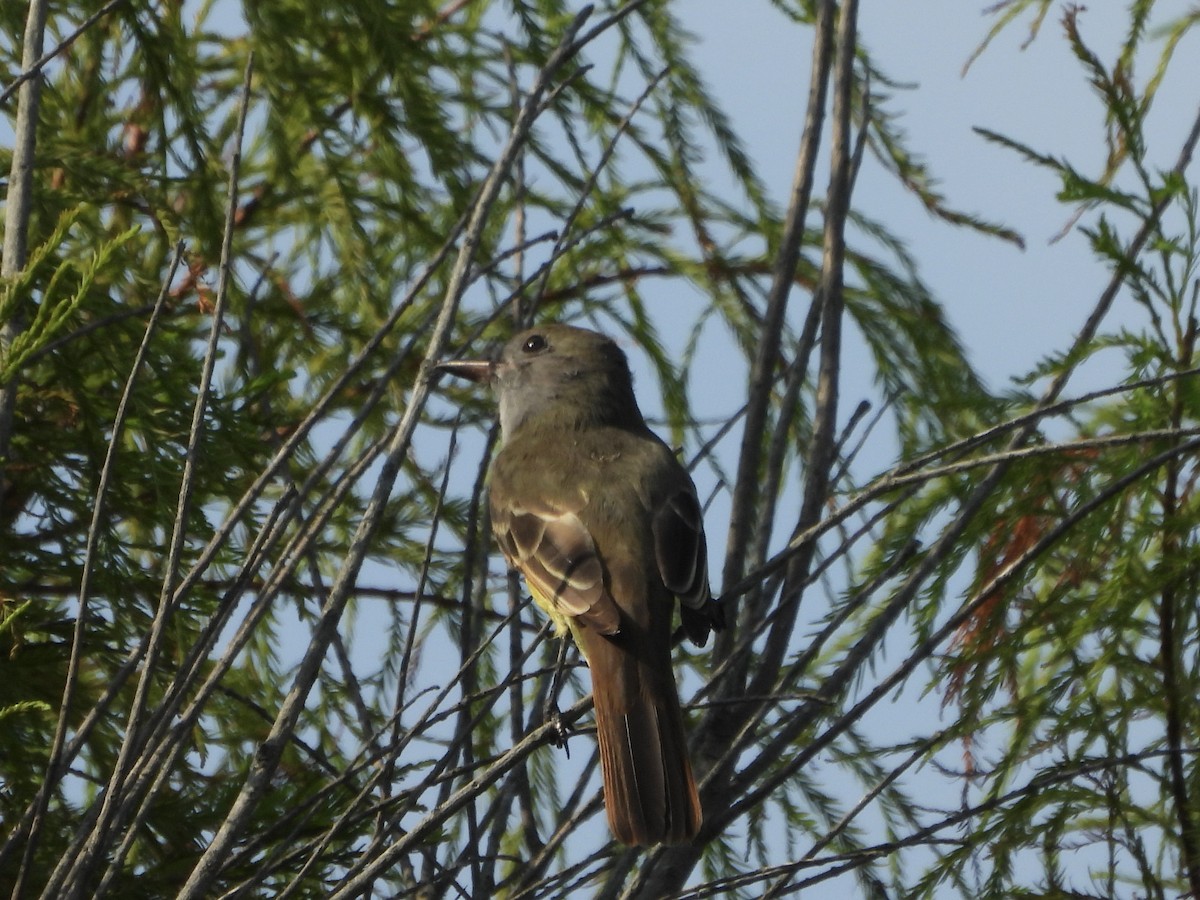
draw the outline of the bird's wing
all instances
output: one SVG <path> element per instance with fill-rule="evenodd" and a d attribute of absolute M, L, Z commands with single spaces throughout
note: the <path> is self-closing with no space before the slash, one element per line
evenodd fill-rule
<path fill-rule="evenodd" d="M 707 569 L 707 550 L 702 511 L 694 489 L 689 480 L 684 482 L 657 507 L 652 522 L 652 530 L 656 562 L 663 585 L 679 599 L 683 629 L 693 643 L 703 647 L 711 630 L 724 628 L 723 611 L 712 598 Z"/>
<path fill-rule="evenodd" d="M 688 485 L 682 487 L 666 499 L 655 512 L 652 524 L 656 562 L 664 585 L 686 606 L 699 610 L 711 597 L 707 573 L 707 550 L 701 509 L 694 491 Z"/>
<path fill-rule="evenodd" d="M 616 634 L 620 627 L 620 611 L 605 586 L 603 567 L 591 536 L 574 510 L 526 502 L 524 507 L 510 503 L 492 507 L 492 524 L 498 543 L 510 565 L 523 574 L 535 598 L 554 617 L 576 618 L 602 634 Z"/>

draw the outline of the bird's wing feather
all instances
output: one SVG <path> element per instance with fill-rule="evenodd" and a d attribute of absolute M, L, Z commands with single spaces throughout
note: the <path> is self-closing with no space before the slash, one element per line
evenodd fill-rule
<path fill-rule="evenodd" d="M 707 569 L 707 551 L 702 511 L 690 480 L 683 484 L 657 508 L 652 521 L 652 529 L 656 562 L 664 586 L 679 600 L 683 629 L 691 641 L 698 646 L 704 646 L 711 630 L 724 628 L 724 616 L 721 608 L 712 598 Z"/>
<path fill-rule="evenodd" d="M 493 508 L 493 528 L 500 546 L 509 563 L 524 575 L 535 597 L 550 613 L 578 619 L 603 634 L 614 634 L 620 629 L 620 613 L 605 584 L 604 570 L 591 536 L 575 512 L 556 509 L 549 505 L 529 510 L 511 505 L 503 509 Z"/>
<path fill-rule="evenodd" d="M 701 509 L 695 493 L 687 486 L 675 492 L 655 512 L 652 524 L 656 562 L 664 585 L 685 605 L 694 609 L 701 609 L 711 598 L 707 573 L 707 550 Z"/>

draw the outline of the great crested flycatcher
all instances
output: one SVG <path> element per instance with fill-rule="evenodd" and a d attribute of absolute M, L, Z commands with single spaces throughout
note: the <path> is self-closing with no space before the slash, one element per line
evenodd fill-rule
<path fill-rule="evenodd" d="M 679 598 L 684 632 L 701 646 L 722 620 L 709 588 L 702 514 L 694 484 L 674 454 L 646 425 L 636 401 L 626 356 L 613 341 L 595 332 L 558 324 L 529 329 L 510 339 L 497 361 L 451 361 L 438 367 L 474 381 L 491 384 L 498 396 L 502 446 L 490 470 L 490 508 L 493 531 L 508 563 L 523 574 L 535 600 L 562 633 L 569 628 L 590 667 L 606 808 L 611 829 L 617 840 L 634 845 L 687 843 L 698 831 L 703 816 L 687 752 L 683 719 L 671 663 L 673 599 Z"/>

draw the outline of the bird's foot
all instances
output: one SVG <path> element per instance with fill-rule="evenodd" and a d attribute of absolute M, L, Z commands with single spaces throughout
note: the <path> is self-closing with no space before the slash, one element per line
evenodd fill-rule
<path fill-rule="evenodd" d="M 567 725 L 558 709 L 554 707 L 547 710 L 544 714 L 544 720 L 550 731 L 550 740 L 555 747 L 564 750 L 569 758 L 569 751 L 568 740 L 573 730 Z"/>

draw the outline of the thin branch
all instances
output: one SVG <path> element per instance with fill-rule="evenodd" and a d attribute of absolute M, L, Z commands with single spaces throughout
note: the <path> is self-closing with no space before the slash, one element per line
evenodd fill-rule
<path fill-rule="evenodd" d="M 36 851 L 42 823 L 50 801 L 51 793 L 60 780 L 64 746 L 79 677 L 93 572 L 96 564 L 97 545 L 104 517 L 109 485 L 124 432 L 130 397 L 139 376 L 172 282 L 177 272 L 184 250 L 183 242 L 178 242 L 175 247 L 170 266 L 161 286 L 119 401 L 93 504 L 93 513 L 87 535 L 82 574 L 78 591 L 78 606 L 66 676 L 52 745 L 43 781 L 34 802 L 35 812 L 29 827 L 21 869 L 13 890 L 13 898 L 19 897 Z"/>
<path fill-rule="evenodd" d="M 229 291 L 234 225 L 233 219 L 237 204 L 243 142 L 250 101 L 253 56 L 251 52 L 245 68 L 228 183 L 227 209 L 217 289 L 208 341 L 191 422 L 172 535 L 164 568 L 163 584 L 145 653 L 142 676 L 138 681 L 123 740 L 93 831 L 71 868 L 65 872 L 58 868 L 49 883 L 68 897 L 82 896 L 95 860 L 108 846 L 116 829 L 111 827 L 116 806 L 123 800 L 123 789 L 131 761 L 141 737 L 143 721 L 152 683 L 158 674 L 158 658 L 174 606 L 171 600 L 188 530 L 199 455 Z"/>
<path fill-rule="evenodd" d="M 1176 380 L 1200 374 L 1198 367 L 1099 390 L 1047 405 L 1039 404 L 1033 411 L 987 428 L 971 436 L 928 452 L 894 467 L 879 475 L 823 520 L 806 530 L 796 532 L 787 546 L 735 584 L 727 587 L 722 596 L 737 596 L 756 587 L 766 578 L 782 570 L 803 545 L 818 538 L 872 501 L 901 487 L 988 464 L 1006 462 L 1050 452 L 1063 452 L 1078 448 L 1113 445 L 1181 436 L 1176 430 L 1156 430 L 1095 438 L 1075 442 L 1026 446 L 1017 445 L 996 453 L 928 469 L 921 468 L 938 459 L 961 454 L 975 447 L 991 442 L 1007 433 L 1036 425 L 1042 419 L 1064 414 L 1093 401 L 1137 390 L 1162 386 Z"/>
<path fill-rule="evenodd" d="M 841 330 L 844 307 L 845 224 L 849 211 L 854 159 L 851 119 L 854 88 L 854 62 L 856 54 L 857 0 L 843 0 L 837 22 L 830 185 L 825 206 L 825 224 L 821 282 L 818 293 L 822 303 L 820 334 L 821 347 L 812 442 L 806 454 L 805 486 L 798 526 L 804 530 L 821 519 L 830 487 L 830 476 L 836 464 L 841 358 Z M 785 611 L 771 628 L 761 662 L 749 686 L 750 694 L 764 692 L 773 680 L 790 643 L 801 596 L 816 548 L 815 541 L 790 561 L 779 603 Z"/>
<path fill-rule="evenodd" d="M 40 77 L 25 81 L 20 89 L 5 209 L 4 236 L 0 259 L 0 279 L 10 280 L 23 270 L 27 257 L 29 222 L 33 205 L 33 175 L 35 164 L 36 137 L 41 87 Z M 0 509 L 9 488 L 6 470 L 9 460 L 18 381 L 18 375 L 14 374 L 7 382 L 0 384 Z M 49 0 L 30 0 L 23 39 L 22 68 L 28 69 L 34 66 L 42 51 Z M 12 311 L 8 320 L 0 323 L 0 371 L 4 368 L 11 347 L 24 328 L 23 312 L 19 304 Z"/>
<path fill-rule="evenodd" d="M 30 64 L 23 60 L 21 74 L 0 93 L 0 106 L 4 103 L 23 85 L 38 76 L 47 64 L 70 47 L 84 33 L 126 0 L 110 0 L 106 4 L 86 19 L 69 35 L 55 47 Z"/>
<path fill-rule="evenodd" d="M 473 206 L 459 253 L 449 278 L 445 298 L 428 339 L 427 352 L 400 423 L 393 430 L 379 478 L 354 535 L 352 544 L 332 585 L 308 647 L 298 667 L 294 682 L 266 739 L 261 743 L 240 793 L 181 890 L 179 900 L 196 900 L 209 892 L 241 832 L 267 790 L 278 765 L 286 736 L 293 731 L 323 660 L 325 652 L 368 549 L 428 395 L 432 367 L 441 355 L 492 207 L 513 164 L 532 127 L 535 111 L 551 80 L 579 47 L 572 42 L 590 12 L 590 7 L 576 17 L 559 46 L 541 70 L 524 107 Z"/>
<path fill-rule="evenodd" d="M 940 731 L 925 739 L 901 763 L 890 770 L 884 778 L 874 785 L 859 800 L 837 823 L 809 848 L 801 859 L 801 863 L 816 859 L 820 853 L 851 825 L 856 817 L 907 771 L 928 755 L 931 749 L 937 746 L 946 735 L 946 731 Z M 762 894 L 763 900 L 771 900 L 785 895 L 786 889 L 790 886 L 792 872 L 789 871 L 767 890 Z"/>
<path fill-rule="evenodd" d="M 1166 760 L 1171 795 L 1179 829 L 1181 863 L 1187 877 L 1192 896 L 1200 898 L 1200 823 L 1191 801 L 1185 759 L 1186 729 L 1184 711 L 1194 700 L 1180 676 L 1186 665 L 1179 625 L 1180 611 L 1185 598 L 1195 596 L 1186 583 L 1191 579 L 1182 549 L 1184 537 L 1190 529 L 1190 517 L 1181 516 L 1180 507 L 1188 493 L 1180 490 L 1182 459 L 1177 456 L 1168 461 L 1162 496 L 1162 565 L 1167 575 L 1159 600 L 1159 665 L 1161 672 L 1168 756 Z M 1197 322 L 1191 318 L 1179 349 L 1180 362 L 1185 365 L 1192 361 L 1195 349 Z M 1172 400 L 1171 423 L 1177 430 L 1183 418 L 1185 403 L 1183 385 L 1177 382 Z"/>
<path fill-rule="evenodd" d="M 817 293 L 821 303 L 821 344 L 812 445 L 808 448 L 804 490 L 799 521 L 802 529 L 820 521 L 826 501 L 831 470 L 834 466 L 842 343 L 845 230 L 852 188 L 853 140 L 851 121 L 857 24 L 857 0 L 842 0 L 833 37 L 833 96 L 830 179 L 826 203 L 821 281 Z M 769 354 L 756 359 L 754 374 L 744 432 L 735 502 L 747 503 L 743 516 L 757 510 L 757 489 L 767 402 L 770 398 L 782 321 L 782 309 L 778 310 L 779 321 L 765 328 L 762 343 L 773 343 Z M 769 692 L 791 639 L 800 595 L 807 580 L 816 546 L 813 542 L 789 561 L 781 603 L 781 612 L 769 633 L 745 692 L 753 695 Z M 819 118 L 807 123 L 799 160 L 790 226 L 795 228 L 792 247 L 782 248 L 773 286 L 777 304 L 782 305 L 796 265 L 806 209 L 820 133 Z M 699 856 L 698 848 L 714 835 L 711 811 L 694 845 L 653 852 L 655 859 L 626 890 L 626 896 L 662 897 L 677 892 Z M 754 706 L 716 708 L 704 722 L 703 752 L 706 762 L 728 749 L 728 733 L 746 724 L 756 711 Z M 813 80 L 828 78 L 829 31 L 834 27 L 832 2 L 818 6 L 817 41 L 813 64 Z M 726 776 L 709 778 L 701 796 L 705 810 L 728 808 L 732 801 Z M 731 545 L 727 551 L 726 582 L 740 575 L 744 552 Z M 737 534 L 731 525 L 730 542 L 749 540 L 749 530 Z M 726 690 L 736 690 L 743 679 L 731 679 Z M 718 645 L 718 651 L 727 650 L 731 636 Z M 820 116 L 810 105 L 810 116 Z"/>
<path fill-rule="evenodd" d="M 834 3 L 820 2 L 814 27 L 814 42 L 806 116 L 798 153 L 783 238 L 772 269 L 772 279 L 757 352 L 751 367 L 745 421 L 733 494 L 731 515 L 722 581 L 726 584 L 741 578 L 744 573 L 746 554 L 758 515 L 759 465 L 768 412 L 787 304 L 799 259 L 799 250 L 811 195 L 822 134 L 827 87 L 832 65 L 834 41 Z M 723 651 L 722 635 L 718 634 L 716 653 Z"/>
<path fill-rule="evenodd" d="M 991 597 L 1022 575 L 1029 566 L 1052 548 L 1080 522 L 1152 472 L 1167 464 L 1171 459 L 1200 450 L 1200 438 L 1195 438 L 1157 454 L 1135 469 L 1108 485 L 1065 517 L 1024 552 L 993 575 L 957 612 L 912 650 L 903 662 L 850 709 L 837 716 L 825 731 L 788 757 L 789 765 L 798 771 L 878 702 L 888 696 Z M 769 790 L 754 783 L 768 768 L 775 766 L 783 753 L 818 718 L 825 715 L 826 705 L 813 707 L 780 729 L 761 747 L 759 757 L 739 773 L 734 790 L 739 799 L 736 807 L 725 811 L 714 825 L 719 827 L 762 802 Z M 863 662 L 874 650 L 894 619 L 892 604 L 905 594 L 907 580 L 831 674 L 822 679 L 820 694 L 827 699 L 840 695 L 857 675 Z"/>
<path fill-rule="evenodd" d="M 602 173 L 611 159 L 621 138 L 629 128 L 634 117 L 669 72 L 669 68 L 663 68 L 653 77 L 619 122 L 614 132 L 606 143 L 595 166 L 591 170 L 571 209 L 560 227 L 560 236 L 553 249 L 551 256 L 556 257 L 563 251 L 563 237 L 571 232 L 571 227 L 578 218 L 595 188 Z M 545 267 L 536 295 L 537 300 L 526 312 L 524 320 L 518 320 L 522 326 L 531 324 L 532 315 L 545 299 L 551 268 Z"/>

